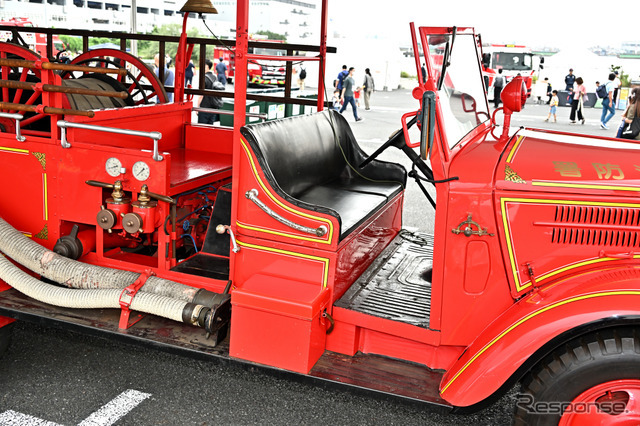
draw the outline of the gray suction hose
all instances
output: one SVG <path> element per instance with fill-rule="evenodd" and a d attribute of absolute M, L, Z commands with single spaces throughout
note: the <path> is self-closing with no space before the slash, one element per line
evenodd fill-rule
<path fill-rule="evenodd" d="M 63 288 L 44 283 L 29 275 L 10 262 L 6 257 L 0 255 L 0 278 L 20 292 L 32 298 L 45 303 L 68 308 L 120 308 L 119 300 L 122 290 L 116 289 L 102 289 L 84 290 Z M 138 292 L 131 304 L 130 309 L 171 319 L 177 321 L 183 321 L 183 314 L 189 303 L 157 295 Z"/>
<path fill-rule="evenodd" d="M 137 280 L 140 274 L 133 272 L 102 267 L 79 262 L 59 255 L 45 248 L 24 235 L 0 218 L 0 251 L 33 272 L 68 287 L 79 289 L 123 289 Z M 203 293 L 210 295 L 214 293 L 192 287 L 151 275 L 143 286 L 143 291 L 175 299 L 191 302 L 202 299 Z"/>

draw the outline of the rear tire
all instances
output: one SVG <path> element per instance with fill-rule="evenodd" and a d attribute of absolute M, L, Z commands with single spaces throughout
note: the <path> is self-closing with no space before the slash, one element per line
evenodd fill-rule
<path fill-rule="evenodd" d="M 12 332 L 15 322 L 7 325 L 0 328 L 0 357 L 2 357 L 9 347 L 11 340 Z"/>
<path fill-rule="evenodd" d="M 522 387 L 516 404 L 514 425 L 542 425 L 605 424 L 613 422 L 640 421 L 640 328 L 620 328 L 601 331 L 586 335 L 571 341 L 559 348 L 533 368 L 522 381 Z"/>

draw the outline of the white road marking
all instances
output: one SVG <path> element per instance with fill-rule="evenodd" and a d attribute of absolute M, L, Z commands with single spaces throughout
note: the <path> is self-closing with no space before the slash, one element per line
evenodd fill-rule
<path fill-rule="evenodd" d="M 134 390 L 127 390 L 92 414 L 80 423 L 79 426 L 110 426 L 116 422 L 127 414 L 143 401 L 152 395 Z M 5 426 L 62 426 L 59 424 L 11 410 L 0 413 L 0 425 Z"/>
<path fill-rule="evenodd" d="M 145 393 L 130 389 L 124 392 L 92 414 L 80 423 L 79 426 L 108 426 L 113 424 L 128 413 L 143 401 L 151 396 L 151 394 Z"/>
<path fill-rule="evenodd" d="M 59 424 L 47 421 L 28 415 L 10 410 L 0 413 L 0 425 L 7 426 L 61 426 Z"/>

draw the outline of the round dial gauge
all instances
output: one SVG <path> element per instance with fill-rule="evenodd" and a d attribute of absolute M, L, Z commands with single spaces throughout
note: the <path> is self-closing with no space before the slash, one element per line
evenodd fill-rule
<path fill-rule="evenodd" d="M 121 173 L 122 165 L 121 161 L 114 157 L 112 157 L 107 160 L 106 161 L 105 165 L 105 169 L 108 174 L 113 177 L 118 177 Z"/>
<path fill-rule="evenodd" d="M 150 168 L 145 162 L 139 161 L 133 165 L 132 170 L 133 175 L 136 179 L 140 181 L 144 181 L 148 179 L 150 175 Z"/>

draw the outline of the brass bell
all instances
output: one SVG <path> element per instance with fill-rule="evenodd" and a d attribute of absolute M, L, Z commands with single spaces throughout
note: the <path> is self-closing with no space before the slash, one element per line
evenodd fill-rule
<path fill-rule="evenodd" d="M 185 4 L 181 9 L 180 12 L 189 13 L 205 13 L 218 14 L 217 10 L 212 5 L 210 0 L 188 0 Z"/>

